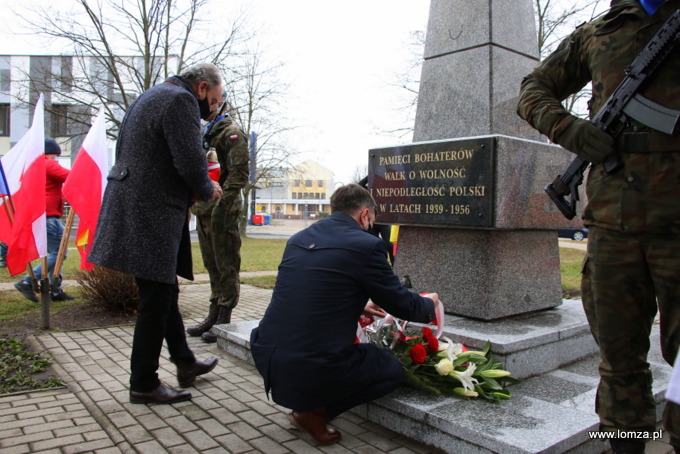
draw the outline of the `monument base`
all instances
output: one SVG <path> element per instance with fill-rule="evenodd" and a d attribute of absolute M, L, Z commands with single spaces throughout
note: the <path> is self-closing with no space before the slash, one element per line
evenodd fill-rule
<path fill-rule="evenodd" d="M 553 309 L 492 322 L 482 322 L 448 315 L 443 335 L 476 349 L 490 339 L 495 357 L 518 378 L 531 377 L 510 387 L 512 398 L 497 405 L 475 400 L 463 400 L 405 387 L 400 388 L 388 396 L 352 410 L 356 414 L 408 437 L 439 448 L 449 453 L 584 453 L 601 453 L 609 449 L 609 442 L 591 439 L 587 432 L 597 430 L 599 420 L 594 411 L 594 399 L 599 378 L 597 348 L 593 342 L 579 301 L 565 300 L 563 305 Z M 215 326 L 219 348 L 253 365 L 249 341 L 251 330 L 259 324 L 259 320 Z M 660 350 L 659 330 L 653 329 L 649 360 L 654 378 L 653 390 L 657 405 L 657 420 L 661 419 L 665 393 L 672 370 L 663 359 Z"/>
<path fill-rule="evenodd" d="M 399 234 L 398 252 L 395 264 L 395 273 L 401 277 L 407 276 L 417 292 L 436 291 L 442 298 L 447 313 L 485 320 L 491 320 L 554 307 L 561 304 L 561 279 L 559 261 L 559 247 L 555 230 L 487 230 L 455 228 L 430 228 L 401 226 Z M 446 270 L 442 273 L 441 266 L 446 263 Z"/>

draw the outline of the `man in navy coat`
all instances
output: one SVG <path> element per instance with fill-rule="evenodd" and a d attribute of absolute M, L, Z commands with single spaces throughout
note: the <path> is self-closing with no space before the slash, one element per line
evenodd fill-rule
<path fill-rule="evenodd" d="M 437 293 L 422 297 L 407 290 L 400 282 L 387 261 L 387 252 L 384 241 L 366 232 L 375 220 L 376 204 L 369 192 L 357 184 L 350 184 L 337 189 L 331 198 L 331 216 L 294 235 L 288 242 L 280 266 L 272 299 L 260 324 L 251 332 L 251 350 L 257 367 L 264 379 L 265 388 L 276 403 L 293 410 L 288 416 L 291 423 L 302 431 L 310 433 L 320 444 L 332 444 L 340 438 L 340 433 L 325 426 L 327 422 L 350 408 L 386 395 L 395 389 L 402 381 L 403 373 L 402 365 L 385 350 L 371 345 L 354 343 L 358 318 L 364 313 L 385 316 L 383 308 L 395 317 L 427 323 L 434 319 L 435 306 L 439 303 Z"/>

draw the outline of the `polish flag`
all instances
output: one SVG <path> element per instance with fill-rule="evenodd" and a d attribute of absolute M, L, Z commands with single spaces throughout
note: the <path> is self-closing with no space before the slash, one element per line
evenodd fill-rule
<path fill-rule="evenodd" d="M 102 106 L 83 143 L 62 189 L 62 193 L 73 209 L 79 217 L 79 222 L 76 237 L 76 244 L 81 256 L 81 268 L 91 271 L 94 265 L 86 260 L 94 237 L 104 192 L 107 183 L 108 165 L 108 158 L 104 110 Z"/>
<path fill-rule="evenodd" d="M 1 160 L 5 172 L 6 182 L 14 203 L 13 222 L 7 212 L 12 211 L 9 206 L 0 208 L 0 239 L 8 245 L 6 264 L 11 275 L 15 275 L 26 271 L 26 265 L 31 261 L 47 255 L 46 220 L 46 203 L 45 199 L 46 175 L 44 152 L 44 115 L 43 96 L 41 95 L 35 107 L 32 126 L 13 148 Z M 10 201 L 2 197 L 2 203 L 6 204 Z"/>

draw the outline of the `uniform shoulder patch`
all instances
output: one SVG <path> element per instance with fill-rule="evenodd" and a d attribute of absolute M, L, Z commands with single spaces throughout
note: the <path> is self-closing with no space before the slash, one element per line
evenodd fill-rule
<path fill-rule="evenodd" d="M 238 139 L 238 135 L 237 134 L 233 134 L 232 136 L 231 134 L 229 138 L 232 140 L 236 140 Z"/>

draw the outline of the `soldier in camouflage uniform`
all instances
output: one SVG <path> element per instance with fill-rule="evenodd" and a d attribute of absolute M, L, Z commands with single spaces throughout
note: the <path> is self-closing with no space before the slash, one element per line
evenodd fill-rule
<path fill-rule="evenodd" d="M 522 82 L 518 114 L 551 140 L 592 163 L 586 186 L 588 201 L 583 217 L 584 224 L 590 228 L 588 250 L 582 273 L 583 305 L 594 337 L 601 349 L 600 380 L 595 404 L 603 431 L 653 431 L 656 423 L 655 404 L 651 389 L 652 377 L 647 359 L 652 324 L 658 308 L 661 322 L 661 346 L 664 359 L 673 366 L 680 340 L 680 139 L 661 133 L 633 120 L 616 140 L 587 121 L 569 114 L 562 106 L 562 101 L 592 81 L 592 97 L 589 104 L 591 117 L 596 114 L 625 76 L 624 72 L 666 18 L 680 7 L 680 0 L 656 1 L 614 0 L 606 14 L 578 28 Z M 680 50 L 676 48 L 640 94 L 669 108 L 680 109 Z M 676 451 L 680 453 L 680 407 L 668 401 L 664 413 L 664 426 Z M 614 452 L 644 453 L 644 442 L 622 437 L 611 439 Z M 624 168 L 609 176 L 604 172 L 601 163 L 612 152 L 619 153 Z"/>
<path fill-rule="evenodd" d="M 247 139 L 245 133 L 235 125 L 230 117 L 227 116 L 215 123 L 206 138 L 210 147 L 215 149 L 220 166 L 219 182 L 223 190 L 223 196 L 215 202 L 197 203 L 191 208 L 192 213 L 197 216 L 197 229 L 203 261 L 210 277 L 211 293 L 209 313 L 207 317 L 200 325 L 188 328 L 187 333 L 192 336 L 201 336 L 205 342 L 216 342 L 216 337 L 210 330 L 214 324 L 230 323 L 232 309 L 238 304 L 240 286 L 239 275 L 241 258 L 240 253 L 241 241 L 239 229 L 242 202 L 241 189 L 247 184 L 249 175 L 249 161 Z"/>

